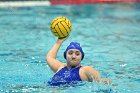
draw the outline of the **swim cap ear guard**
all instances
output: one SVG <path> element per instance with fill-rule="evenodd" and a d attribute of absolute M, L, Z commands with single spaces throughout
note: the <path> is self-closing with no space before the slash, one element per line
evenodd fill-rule
<path fill-rule="evenodd" d="M 80 51 L 82 55 L 81 61 L 82 59 L 83 61 L 84 55 L 84 53 L 79 43 L 75 42 L 71 42 L 70 44 L 66 49 L 64 53 L 64 57 L 66 60 L 66 54 L 69 49 L 76 49 Z"/>

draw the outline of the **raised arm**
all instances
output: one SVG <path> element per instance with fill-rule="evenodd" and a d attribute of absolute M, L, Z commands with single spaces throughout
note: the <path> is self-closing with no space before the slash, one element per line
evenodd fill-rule
<path fill-rule="evenodd" d="M 66 38 L 62 39 L 58 39 L 54 45 L 48 53 L 46 57 L 46 61 L 51 69 L 55 72 L 57 72 L 60 67 L 64 66 L 64 64 L 57 60 L 56 59 L 57 53 L 61 45 Z"/>

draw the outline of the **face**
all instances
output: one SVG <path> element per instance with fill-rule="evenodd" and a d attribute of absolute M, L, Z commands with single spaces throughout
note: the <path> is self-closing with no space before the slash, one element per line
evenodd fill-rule
<path fill-rule="evenodd" d="M 72 49 L 68 50 L 66 55 L 67 63 L 68 67 L 76 67 L 80 66 L 80 62 L 81 62 L 82 55 L 80 51 L 76 49 Z"/>

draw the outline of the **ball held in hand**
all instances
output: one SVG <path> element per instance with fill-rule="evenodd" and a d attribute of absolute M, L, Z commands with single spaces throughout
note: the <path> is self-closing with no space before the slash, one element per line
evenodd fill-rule
<path fill-rule="evenodd" d="M 60 17 L 56 17 L 55 20 L 54 18 L 50 26 L 51 30 L 52 33 L 60 39 L 67 37 L 71 31 L 72 27 L 72 25 L 69 19 L 65 17 L 61 16 L 58 16 Z"/>

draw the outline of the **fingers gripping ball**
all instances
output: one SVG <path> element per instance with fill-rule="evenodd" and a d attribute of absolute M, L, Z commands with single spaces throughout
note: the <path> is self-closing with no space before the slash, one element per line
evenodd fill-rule
<path fill-rule="evenodd" d="M 52 22 L 50 26 L 51 30 L 52 33 L 60 39 L 67 37 L 71 31 L 72 27 L 70 20 L 68 18 L 61 16 L 60 17 L 56 17 Z"/>

